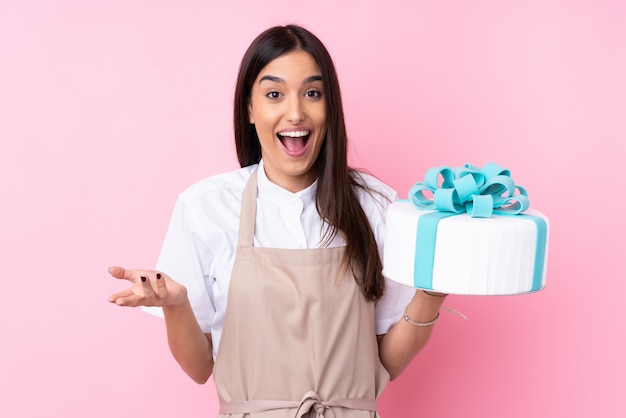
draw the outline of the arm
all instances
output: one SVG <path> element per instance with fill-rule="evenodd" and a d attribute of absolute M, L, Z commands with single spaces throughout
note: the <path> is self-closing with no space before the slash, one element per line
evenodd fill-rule
<path fill-rule="evenodd" d="M 211 334 L 204 334 L 200 328 L 190 305 L 186 288 L 164 274 L 151 271 L 131 270 L 126 270 L 120 267 L 112 267 L 108 270 L 113 277 L 127 280 L 133 283 L 130 288 L 109 297 L 109 301 L 120 306 L 161 306 L 164 313 L 169 346 L 174 357 L 184 371 L 197 383 L 205 383 L 212 374 L 213 366 Z"/>
<path fill-rule="evenodd" d="M 212 374 L 213 366 L 211 334 L 204 334 L 201 330 L 196 320 L 188 300 L 183 306 L 165 307 L 163 309 L 166 325 L 167 334 L 170 351 L 185 373 L 191 377 L 197 384 L 204 384 Z"/>
<path fill-rule="evenodd" d="M 401 318 L 386 334 L 378 336 L 379 354 L 382 363 L 389 373 L 392 380 L 399 376 L 415 356 L 427 343 L 432 333 L 434 325 L 418 327 Z M 427 294 L 421 290 L 417 290 L 407 308 L 407 315 L 413 322 L 426 323 L 437 317 L 439 310 L 445 298 L 443 294 L 439 296 L 434 296 Z"/>

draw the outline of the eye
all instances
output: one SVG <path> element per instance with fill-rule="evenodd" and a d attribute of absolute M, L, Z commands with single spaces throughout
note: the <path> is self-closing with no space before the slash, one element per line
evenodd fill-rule
<path fill-rule="evenodd" d="M 305 97 L 312 99 L 317 99 L 321 98 L 322 94 L 321 91 L 317 90 L 309 90 L 305 92 Z"/>
<path fill-rule="evenodd" d="M 281 95 L 278 91 L 271 91 L 267 93 L 266 92 L 266 97 L 268 97 L 270 99 L 278 99 L 282 96 Z"/>

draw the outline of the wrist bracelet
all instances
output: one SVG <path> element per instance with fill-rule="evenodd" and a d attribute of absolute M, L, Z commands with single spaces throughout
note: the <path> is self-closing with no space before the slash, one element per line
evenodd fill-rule
<path fill-rule="evenodd" d="M 445 297 L 449 295 L 447 294 L 434 294 L 428 291 L 422 289 L 423 292 L 428 295 L 434 297 Z"/>
<path fill-rule="evenodd" d="M 407 313 L 408 305 L 407 306 L 403 314 L 403 318 L 409 323 L 414 326 L 419 327 L 425 327 L 433 325 L 437 320 L 439 317 L 440 313 L 438 312 L 435 318 L 432 320 L 428 322 L 422 323 L 416 322 L 410 319 Z"/>

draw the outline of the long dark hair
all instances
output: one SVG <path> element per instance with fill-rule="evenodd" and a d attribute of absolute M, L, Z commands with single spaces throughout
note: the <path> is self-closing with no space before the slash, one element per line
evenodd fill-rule
<path fill-rule="evenodd" d="M 345 262 L 350 266 L 365 298 L 370 301 L 378 300 L 384 292 L 384 282 L 382 274 L 382 264 L 373 232 L 357 196 L 357 188 L 369 191 L 357 171 L 347 165 L 347 137 L 338 78 L 330 55 L 320 40 L 309 31 L 297 25 L 274 26 L 260 34 L 252 43 L 244 55 L 240 66 L 235 93 L 234 114 L 234 129 L 237 154 L 241 167 L 257 163 L 261 160 L 261 147 L 254 125 L 249 123 L 248 105 L 254 81 L 263 68 L 274 59 L 294 50 L 303 50 L 312 55 L 321 71 L 326 110 L 327 124 L 326 136 L 315 164 L 319 175 L 316 199 L 317 210 L 329 227 L 324 234 L 324 245 L 328 245 L 339 231 L 343 233 L 347 246 Z"/>

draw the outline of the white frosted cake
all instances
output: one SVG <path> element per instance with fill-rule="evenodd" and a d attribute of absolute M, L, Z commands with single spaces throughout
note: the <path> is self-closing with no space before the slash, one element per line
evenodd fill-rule
<path fill-rule="evenodd" d="M 450 212 L 444 210 L 420 209 L 431 204 L 422 192 L 423 186 L 416 192 L 414 187 L 409 194 L 410 200 L 396 201 L 389 206 L 386 217 L 386 226 L 383 274 L 390 279 L 409 286 L 451 294 L 480 295 L 509 295 L 533 292 L 544 288 L 546 278 L 549 225 L 547 217 L 539 211 L 524 208 L 516 213 L 489 214 L 483 217 L 473 217 L 464 211 Z M 495 188 L 499 198 L 501 190 Z"/>

